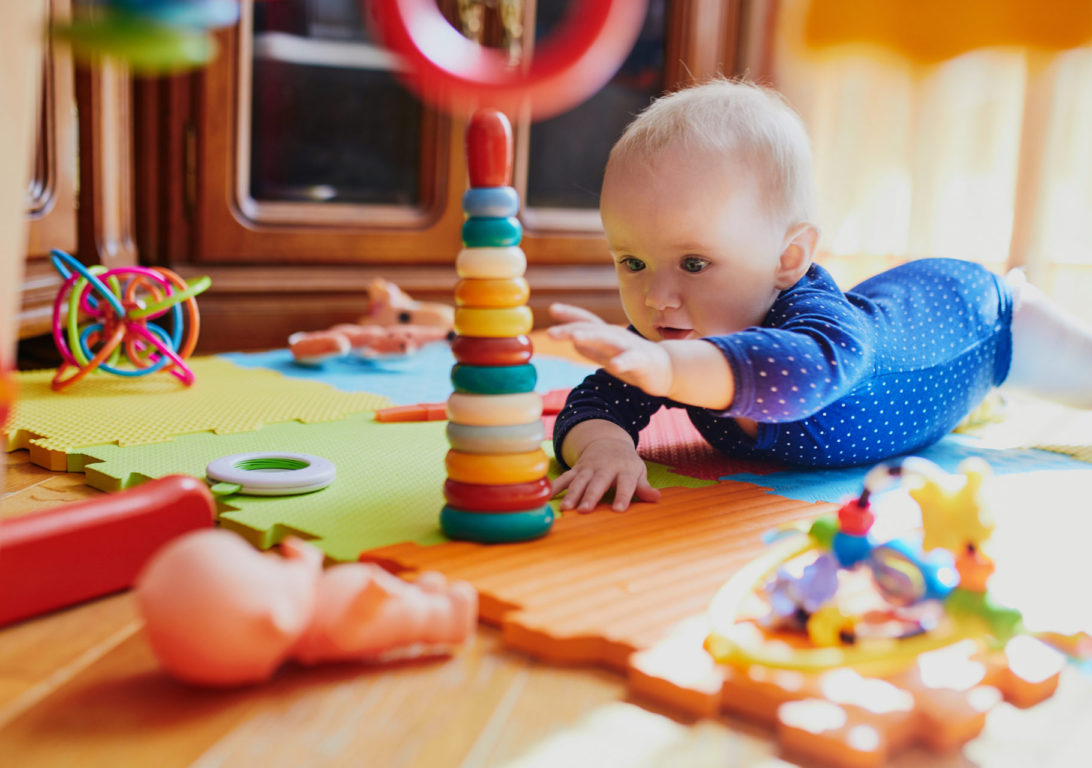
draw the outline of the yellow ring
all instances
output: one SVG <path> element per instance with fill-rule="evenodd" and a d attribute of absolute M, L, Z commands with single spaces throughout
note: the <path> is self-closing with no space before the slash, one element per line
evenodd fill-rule
<path fill-rule="evenodd" d="M 444 458 L 448 478 L 460 482 L 481 485 L 501 485 L 521 483 L 537 480 L 547 475 L 550 460 L 540 447 L 532 452 L 507 454 L 473 454 L 449 450 Z"/>
<path fill-rule="evenodd" d="M 529 298 L 529 286 L 525 278 L 520 277 L 507 279 L 463 279 L 456 284 L 454 292 L 455 303 L 459 307 L 497 308 L 517 307 L 526 304 Z"/>
<path fill-rule="evenodd" d="M 456 259 L 456 270 L 459 278 L 494 279 L 509 279 L 523 276 L 526 270 L 526 256 L 519 246 L 507 247 L 478 247 L 462 248 Z"/>
<path fill-rule="evenodd" d="M 476 426 L 502 426 L 528 423 L 541 417 L 543 406 L 541 396 L 534 392 L 497 395 L 488 395 L 461 393 L 454 393 L 448 398 L 446 410 L 450 421 L 462 424 Z"/>
<path fill-rule="evenodd" d="M 529 333 L 533 326 L 533 315 L 531 309 L 525 305 L 511 308 L 456 308 L 454 318 L 454 329 L 456 334 L 463 336 L 478 337 L 507 338 Z"/>

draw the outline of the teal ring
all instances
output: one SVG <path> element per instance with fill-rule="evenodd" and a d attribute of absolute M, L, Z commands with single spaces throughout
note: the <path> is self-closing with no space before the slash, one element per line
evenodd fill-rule
<path fill-rule="evenodd" d="M 454 389 L 459 392 L 489 395 L 523 393 L 533 391 L 537 383 L 537 371 L 532 364 L 509 366 L 479 366 L 455 364 L 451 370 L 450 377 Z"/>
<path fill-rule="evenodd" d="M 512 217 L 502 218 L 480 217 L 470 217 L 464 223 L 462 229 L 462 239 L 465 247 L 506 247 L 518 245 L 522 238 L 522 226 L 518 219 Z"/>
<path fill-rule="evenodd" d="M 450 447 L 454 450 L 466 453 L 491 454 L 524 453 L 536 450 L 541 447 L 546 438 L 544 425 L 540 419 L 523 424 L 492 426 L 478 426 L 449 421 L 446 428 L 446 434 Z"/>
<path fill-rule="evenodd" d="M 518 193 L 513 187 L 507 186 L 500 187 L 478 187 L 468 189 L 464 194 L 462 200 L 463 211 L 469 217 L 485 217 L 502 218 L 515 216 L 518 212 L 520 203 Z"/>
<path fill-rule="evenodd" d="M 443 531 L 451 539 L 474 541 L 484 543 L 501 543 L 525 541 L 541 537 L 548 532 L 554 521 L 555 513 L 548 503 L 540 508 L 521 512 L 503 512 L 499 513 L 467 512 L 445 505 L 442 509 L 440 518 Z"/>

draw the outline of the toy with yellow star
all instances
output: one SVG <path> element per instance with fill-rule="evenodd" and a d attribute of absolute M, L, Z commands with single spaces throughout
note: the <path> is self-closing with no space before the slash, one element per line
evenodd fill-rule
<path fill-rule="evenodd" d="M 908 491 L 921 510 L 923 533 L 923 549 L 927 551 L 940 548 L 960 553 L 969 545 L 978 550 L 992 534 L 994 523 L 982 498 L 983 483 L 992 471 L 983 459 L 971 458 L 961 463 L 956 477 L 931 476 L 922 478 L 919 486 Z"/>

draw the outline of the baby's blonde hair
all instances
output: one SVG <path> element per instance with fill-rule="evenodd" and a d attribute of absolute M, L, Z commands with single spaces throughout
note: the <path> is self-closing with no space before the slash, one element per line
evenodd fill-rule
<path fill-rule="evenodd" d="M 772 215 L 782 214 L 786 226 L 812 220 L 815 194 L 810 140 L 802 120 L 780 93 L 748 81 L 718 78 L 665 95 L 653 102 L 629 125 L 611 151 L 608 165 L 625 160 L 646 160 L 670 145 L 689 151 L 711 150 L 745 163 L 755 175 L 764 191 Z"/>

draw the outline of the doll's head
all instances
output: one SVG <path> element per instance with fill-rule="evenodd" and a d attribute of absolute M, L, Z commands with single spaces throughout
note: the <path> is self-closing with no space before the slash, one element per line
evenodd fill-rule
<path fill-rule="evenodd" d="M 230 686 L 265 680 L 283 663 L 312 620 L 324 555 L 316 548 L 291 541 L 281 547 L 282 556 L 275 553 L 262 554 L 237 535 L 218 529 L 209 529 L 177 538 L 154 555 L 136 581 L 137 604 L 145 620 L 145 632 L 161 664 L 175 677 L 194 684 Z"/>
<path fill-rule="evenodd" d="M 810 143 L 801 120 L 777 93 L 752 84 L 719 79 L 665 96 L 652 104 L 627 129 L 613 149 L 606 169 L 601 200 L 601 216 L 618 274 L 623 305 L 629 319 L 642 335 L 653 340 L 681 339 L 728 333 L 761 323 L 778 293 L 797 282 L 810 265 L 818 233 L 811 221 L 814 195 Z"/>

